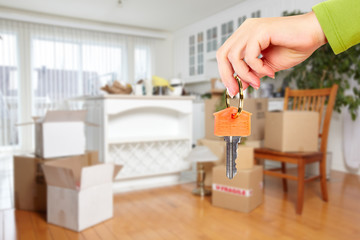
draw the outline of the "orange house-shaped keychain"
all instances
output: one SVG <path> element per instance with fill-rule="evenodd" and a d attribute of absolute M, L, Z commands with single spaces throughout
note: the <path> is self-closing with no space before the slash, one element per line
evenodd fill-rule
<path fill-rule="evenodd" d="M 227 108 L 213 114 L 215 118 L 214 125 L 214 134 L 217 136 L 223 136 L 226 143 L 226 175 L 230 180 L 235 176 L 237 172 L 235 160 L 237 159 L 237 153 L 238 143 L 240 143 L 241 137 L 245 137 L 251 135 L 251 113 L 243 110 L 243 98 L 244 100 L 242 84 L 240 79 L 238 76 L 234 76 L 239 85 L 239 103 L 238 108 L 232 107 L 230 105 L 230 97 L 227 91 L 226 94 L 226 104 Z"/>
<path fill-rule="evenodd" d="M 238 109 L 235 107 L 229 107 L 217 112 L 213 114 L 215 118 L 214 127 L 214 134 L 217 136 L 240 136 L 245 137 L 251 135 L 251 113 L 244 110 L 240 111 L 242 112 L 236 117 L 232 117 L 237 113 Z"/>

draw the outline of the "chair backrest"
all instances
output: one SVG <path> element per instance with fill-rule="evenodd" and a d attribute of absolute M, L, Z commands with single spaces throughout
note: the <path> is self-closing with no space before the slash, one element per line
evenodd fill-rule
<path fill-rule="evenodd" d="M 319 137 L 321 140 L 320 151 L 326 154 L 328 136 L 331 118 L 333 109 L 335 102 L 338 87 L 335 83 L 331 88 L 318 89 L 302 90 L 291 90 L 290 88 L 286 88 L 285 92 L 284 103 L 284 110 L 294 110 L 315 111 L 319 112 Z"/>

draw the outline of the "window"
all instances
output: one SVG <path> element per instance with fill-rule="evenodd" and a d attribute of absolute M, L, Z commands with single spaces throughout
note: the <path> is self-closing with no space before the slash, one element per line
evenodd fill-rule
<path fill-rule="evenodd" d="M 56 105 L 66 97 L 75 96 L 79 91 L 80 80 L 79 76 L 80 52 L 80 44 L 65 42 L 35 39 L 34 38 L 32 48 L 33 75 L 32 79 L 33 101 L 33 115 L 41 115 L 45 113 L 46 109 L 52 109 L 56 108 Z"/>
<path fill-rule="evenodd" d="M 29 149 L 33 143 L 33 131 L 26 127 L 15 127 L 16 123 L 30 121 L 32 116 L 42 116 L 48 109 L 71 109 L 82 107 L 78 104 L 68 105 L 65 99 L 86 95 L 98 95 L 103 93 L 100 89 L 103 85 L 116 79 L 126 83 L 133 83 L 133 76 L 137 78 L 151 77 L 153 53 L 158 40 L 151 38 L 138 37 L 122 34 L 81 29 L 0 19 L 0 149 L 11 150 L 15 147 Z M 26 134 L 27 138 L 21 138 L 21 134 Z M 129 64 L 128 58 L 136 63 Z M 132 80 L 128 78 L 130 72 Z"/>
<path fill-rule="evenodd" d="M 33 81 L 32 81 L 34 100 L 33 105 L 33 114 L 38 115 L 44 114 L 47 109 L 53 109 L 58 107 L 67 98 L 83 95 L 95 95 L 99 93 L 101 87 L 110 81 L 124 79 L 124 73 L 122 55 L 122 48 L 114 46 L 106 46 L 99 44 L 84 44 L 80 42 L 72 42 L 58 41 L 38 39 L 34 39 L 32 48 L 33 64 Z"/>
<path fill-rule="evenodd" d="M 80 89 L 79 93 L 85 95 L 97 95 L 101 87 L 115 80 L 123 82 L 127 82 L 127 77 L 124 63 L 124 59 L 125 55 L 122 46 L 107 46 L 99 44 L 96 45 L 84 44 L 81 49 L 82 49 L 82 82 L 83 89 Z"/>
<path fill-rule="evenodd" d="M 18 122 L 19 110 L 19 88 L 18 79 L 17 38 L 15 34 L 3 33 L 0 32 L 1 39 L 0 40 L 0 130 L 0 148 L 3 149 L 4 147 L 15 146 L 19 144 L 19 138 L 17 128 L 14 124 Z"/>

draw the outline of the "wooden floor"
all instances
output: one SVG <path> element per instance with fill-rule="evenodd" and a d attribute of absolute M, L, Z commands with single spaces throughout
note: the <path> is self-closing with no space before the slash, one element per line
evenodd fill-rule
<path fill-rule="evenodd" d="M 104 240 L 121 239 L 141 240 L 156 239 L 247 239 L 256 240 L 277 239 L 321 239 L 332 240 L 345 239 L 349 240 L 360 239 L 360 176 L 341 173 L 333 171 L 329 183 L 329 203 L 323 202 L 320 198 L 320 189 L 319 182 L 313 182 L 306 185 L 305 200 L 303 214 L 299 216 L 295 214 L 296 186 L 294 182 L 289 182 L 289 191 L 287 195 L 283 194 L 281 180 L 269 177 L 265 177 L 265 190 L 264 203 L 252 212 L 248 214 L 212 207 L 210 197 L 202 198 L 194 196 L 190 193 L 196 184 L 189 184 L 150 190 L 115 195 L 114 218 L 79 233 L 74 232 L 46 223 L 44 214 L 24 211 L 5 210 L 0 212 L 0 239 L 21 239 L 32 240 L 51 239 L 55 240 L 80 239 L 100 239 Z"/>

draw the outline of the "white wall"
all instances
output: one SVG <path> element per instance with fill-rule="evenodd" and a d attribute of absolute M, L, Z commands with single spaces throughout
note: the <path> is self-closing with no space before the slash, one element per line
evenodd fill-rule
<path fill-rule="evenodd" d="M 165 39 L 161 39 L 157 41 L 155 48 L 155 65 L 154 74 L 162 77 L 166 79 L 170 79 L 174 77 L 175 77 L 173 69 L 173 62 L 172 60 L 174 59 L 173 52 L 173 34 L 168 33 L 170 34 L 167 34 Z"/>
<path fill-rule="evenodd" d="M 338 113 L 334 112 L 333 117 L 331 123 L 328 141 L 328 151 L 332 153 L 332 160 L 331 169 L 360 175 L 360 168 L 351 168 L 347 163 L 345 158 L 344 145 L 349 144 L 354 148 L 352 157 L 360 156 L 360 143 L 356 141 L 352 141 L 349 139 L 345 139 L 344 134 L 344 126 L 348 124 L 352 124 L 352 120 L 344 118 L 344 114 L 348 114 L 347 109 L 342 109 L 342 113 Z M 355 137 L 353 134 L 351 137 Z M 360 127 L 359 125 L 355 127 Z M 359 139 L 359 136 L 356 137 Z M 356 126 L 351 126 L 354 127 Z"/>

